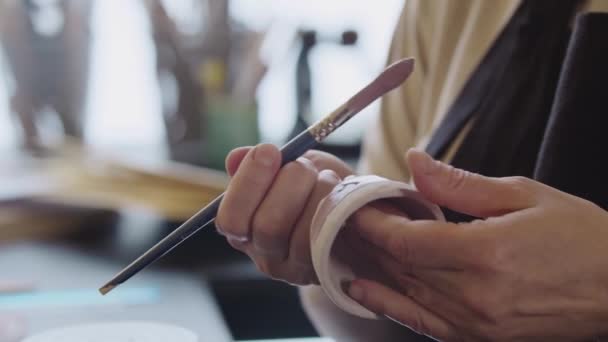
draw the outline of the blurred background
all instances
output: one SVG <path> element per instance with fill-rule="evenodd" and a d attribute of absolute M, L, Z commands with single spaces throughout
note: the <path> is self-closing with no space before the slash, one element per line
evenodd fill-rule
<path fill-rule="evenodd" d="M 299 307 L 296 289 L 264 278 L 247 259 L 235 252 L 211 229 L 204 231 L 121 290 L 112 301 L 101 301 L 94 290 L 127 263 L 223 191 L 228 179 L 223 171 L 223 158 L 233 147 L 268 142 L 280 145 L 337 106 L 378 74 L 385 64 L 392 32 L 404 0 L 306 0 L 0 0 L 0 341 L 10 341 L 53 328 L 81 322 L 134 319 L 146 319 L 172 323 L 225 340 L 241 340 L 317 336 Z M 355 163 L 366 122 L 379 109 L 376 102 L 334 135 L 321 148 Z"/>

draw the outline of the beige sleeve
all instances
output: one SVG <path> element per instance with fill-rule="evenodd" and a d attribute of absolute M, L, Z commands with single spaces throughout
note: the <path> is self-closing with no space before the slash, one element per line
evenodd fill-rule
<path fill-rule="evenodd" d="M 389 55 L 390 62 L 412 55 L 416 60 L 415 71 L 405 84 L 384 97 L 379 114 L 365 134 L 359 170 L 362 174 L 374 173 L 391 179 L 408 181 L 409 175 L 403 156 L 406 150 L 413 147 L 425 147 L 431 134 L 437 127 L 469 77 L 520 3 L 520 0 L 461 0 L 457 1 L 443 0 L 408 0 L 396 29 Z"/>
<path fill-rule="evenodd" d="M 410 146 L 414 146 L 416 131 L 416 123 L 421 103 L 420 98 L 421 84 L 424 84 L 424 74 L 428 56 L 427 54 L 430 30 L 429 19 L 429 13 L 424 13 L 424 1 L 414 0 L 407 0 L 394 32 L 388 59 L 389 64 L 401 58 L 408 56 L 415 57 L 415 70 L 404 85 L 388 94 L 382 100 L 380 114 L 372 122 L 365 134 L 359 168 L 360 174 L 376 174 L 387 178 L 399 180 L 406 178 L 406 174 L 395 156 L 395 151 L 391 142 L 385 131 L 385 125 L 390 124 L 397 125 L 402 133 L 404 143 Z M 403 115 L 388 115 L 389 112 L 398 112 Z"/>
<path fill-rule="evenodd" d="M 600 12 L 604 13 L 608 12 L 608 1 L 604 0 L 587 0 L 584 5 L 582 9 L 583 12 Z"/>

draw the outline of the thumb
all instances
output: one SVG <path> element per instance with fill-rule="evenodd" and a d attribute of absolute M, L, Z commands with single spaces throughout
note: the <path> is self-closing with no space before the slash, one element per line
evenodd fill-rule
<path fill-rule="evenodd" d="M 459 169 L 433 159 L 427 154 L 421 151 L 410 149 L 407 154 L 406 159 L 415 184 L 419 192 L 432 202 L 455 211 L 478 217 L 500 216 L 505 214 L 534 206 L 536 202 L 536 182 L 523 177 L 491 178 Z"/>

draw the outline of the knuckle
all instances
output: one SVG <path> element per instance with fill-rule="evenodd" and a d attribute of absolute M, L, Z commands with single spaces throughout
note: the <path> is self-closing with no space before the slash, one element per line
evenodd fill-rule
<path fill-rule="evenodd" d="M 526 177 L 522 176 L 512 176 L 510 177 L 505 177 L 504 180 L 509 184 L 515 187 L 528 187 L 535 183 L 530 179 Z"/>
<path fill-rule="evenodd" d="M 252 224 L 252 229 L 255 235 L 258 235 L 271 238 L 277 235 L 281 235 L 281 229 L 285 224 L 285 218 L 283 214 L 280 210 L 271 210 L 269 211 L 262 211 L 255 214 Z"/>
<path fill-rule="evenodd" d="M 303 158 L 304 157 L 311 160 L 311 161 L 322 152 L 318 150 L 312 149 L 307 151 L 303 154 Z"/>
<path fill-rule="evenodd" d="M 303 157 L 301 157 L 296 160 L 296 161 L 306 172 L 310 172 L 311 173 L 316 174 L 318 171 L 314 163 L 314 162 L 307 158 Z"/>
<path fill-rule="evenodd" d="M 307 159 L 308 159 L 317 170 L 322 170 L 327 168 L 326 161 L 327 157 L 326 157 L 325 153 L 317 150 L 309 150 L 302 156 Z"/>
<path fill-rule="evenodd" d="M 297 160 L 289 163 L 284 166 L 281 170 L 281 174 L 286 174 L 295 177 L 307 177 L 316 176 L 317 172 L 315 167 L 312 162 L 307 159 L 303 158 L 298 158 Z"/>
<path fill-rule="evenodd" d="M 520 193 L 531 195 L 536 187 L 536 182 L 526 177 L 520 176 L 513 176 L 509 177 L 503 178 L 503 180 L 510 189 L 515 192 Z"/>
<path fill-rule="evenodd" d="M 340 177 L 332 170 L 327 169 L 320 171 L 318 174 L 318 178 L 317 180 L 320 185 L 327 185 L 334 186 L 340 182 Z"/>
<path fill-rule="evenodd" d="M 344 176 L 348 175 L 353 174 L 352 168 L 347 164 L 334 155 L 321 151 L 316 150 L 312 150 L 305 153 L 303 157 L 310 161 L 313 166 L 319 171 L 327 169 L 333 170 L 337 172 L 340 176 Z"/>

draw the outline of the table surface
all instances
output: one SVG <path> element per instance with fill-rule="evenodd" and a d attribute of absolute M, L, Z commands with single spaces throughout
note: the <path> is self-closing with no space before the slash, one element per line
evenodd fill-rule
<path fill-rule="evenodd" d="M 94 322 L 129 321 L 151 321 L 172 324 L 192 330 L 205 340 L 212 341 L 231 341 L 231 335 L 209 288 L 202 276 L 184 272 L 169 271 L 156 268 L 151 268 L 105 296 L 98 295 L 97 288 L 124 266 L 115 261 L 109 261 L 102 257 L 92 255 L 83 250 L 65 245 L 46 243 L 20 243 L 22 244 L 0 245 L 0 282 L 22 282 L 33 286 L 32 290 L 14 294 L 0 293 L 0 315 L 9 315 L 16 314 L 26 319 L 28 335 L 39 333 L 50 329 L 78 324 Z"/>

